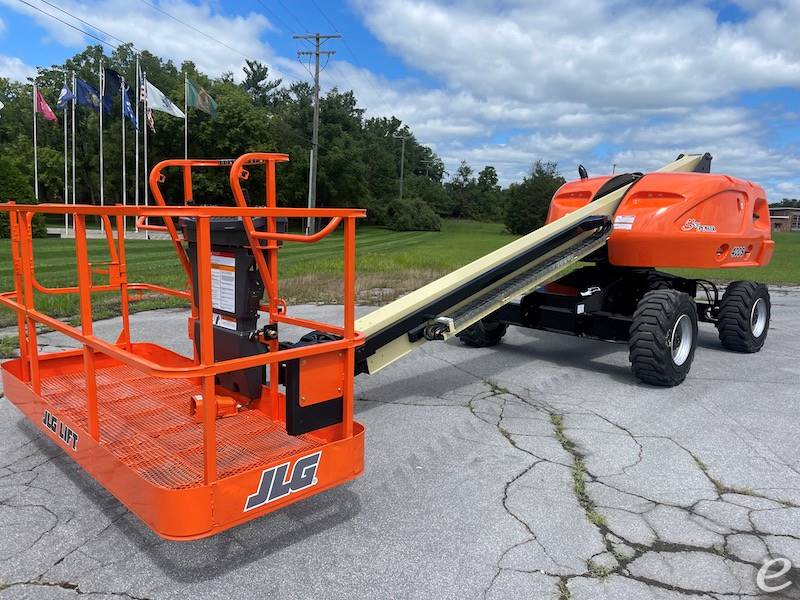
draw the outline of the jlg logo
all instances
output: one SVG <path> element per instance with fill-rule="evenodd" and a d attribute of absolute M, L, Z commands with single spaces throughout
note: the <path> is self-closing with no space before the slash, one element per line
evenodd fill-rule
<path fill-rule="evenodd" d="M 295 463 L 289 476 L 290 461 L 263 471 L 259 485 L 258 490 L 247 498 L 244 509 L 245 512 L 254 509 L 298 491 L 311 487 L 317 483 L 316 474 L 321 455 L 321 451 L 298 459 Z"/>
<path fill-rule="evenodd" d="M 690 218 L 682 225 L 681 230 L 685 232 L 696 231 L 705 233 L 706 231 L 711 233 L 716 232 L 716 225 L 710 225 L 702 224 L 693 218 Z"/>

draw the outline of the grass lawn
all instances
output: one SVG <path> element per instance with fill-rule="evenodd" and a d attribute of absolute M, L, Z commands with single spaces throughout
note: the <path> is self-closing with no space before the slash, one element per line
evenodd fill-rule
<path fill-rule="evenodd" d="M 414 289 L 514 239 L 501 224 L 460 221 L 444 221 L 442 232 L 395 232 L 375 227 L 361 227 L 357 234 L 358 300 L 365 303 L 382 304 Z M 341 233 L 336 233 L 316 244 L 287 244 L 280 252 L 280 268 L 281 296 L 291 303 L 311 301 L 335 302 L 340 298 L 342 254 Z M 773 284 L 800 284 L 800 234 L 776 234 L 777 248 L 771 264 L 768 268 L 704 271 L 688 270 L 676 271 L 683 275 L 723 281 L 749 278 Z M 126 244 L 130 281 L 149 282 L 179 288 L 184 287 L 184 278 L 170 241 L 129 240 Z M 68 286 L 76 283 L 73 240 L 35 239 L 36 276 L 46 286 Z M 72 295 L 56 296 L 38 295 L 37 306 L 47 313 L 60 318 L 74 318 L 78 311 L 78 298 Z M 0 291 L 13 289 L 9 241 L 0 239 Z M 93 300 L 95 318 L 109 317 L 119 313 L 116 294 L 97 294 Z M 133 310 L 182 305 L 179 300 L 147 296 L 131 304 Z M 104 240 L 89 240 L 92 261 L 108 260 Z M 1 310 L 0 327 L 16 323 L 11 311 Z"/>

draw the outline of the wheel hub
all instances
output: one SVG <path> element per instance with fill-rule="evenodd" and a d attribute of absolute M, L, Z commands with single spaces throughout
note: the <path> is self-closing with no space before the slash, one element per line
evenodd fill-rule
<path fill-rule="evenodd" d="M 765 329 L 767 321 L 767 308 L 763 298 L 758 298 L 752 306 L 750 320 L 751 331 L 754 337 L 758 338 L 762 335 Z"/>
<path fill-rule="evenodd" d="M 672 359 L 675 365 L 680 366 L 685 363 L 690 354 L 694 336 L 691 319 L 688 314 L 682 314 L 678 319 L 673 327 L 670 338 L 670 344 Z"/>

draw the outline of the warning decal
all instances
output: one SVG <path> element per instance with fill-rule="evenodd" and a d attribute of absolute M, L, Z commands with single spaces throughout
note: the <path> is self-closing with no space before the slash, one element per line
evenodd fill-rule
<path fill-rule="evenodd" d="M 636 215 L 616 215 L 614 221 L 613 227 L 616 229 L 631 230 L 635 221 Z"/>
<path fill-rule="evenodd" d="M 216 326 L 231 330 L 236 330 L 237 326 L 237 322 L 234 318 L 218 314 L 213 315 L 213 324 Z"/>
<path fill-rule="evenodd" d="M 235 312 L 235 257 L 232 253 L 212 252 L 211 259 L 212 309 L 221 310 L 228 312 Z"/>

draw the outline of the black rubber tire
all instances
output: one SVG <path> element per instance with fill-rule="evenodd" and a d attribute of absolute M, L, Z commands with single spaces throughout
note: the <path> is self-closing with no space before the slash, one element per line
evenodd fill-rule
<path fill-rule="evenodd" d="M 653 272 L 647 273 L 647 291 L 662 290 L 668 289 L 672 289 L 672 286 L 669 280 L 666 279 Z"/>
<path fill-rule="evenodd" d="M 771 312 L 770 296 L 766 285 L 750 281 L 734 281 L 726 288 L 720 303 L 720 308 L 716 325 L 719 334 L 719 338 L 724 348 L 732 351 L 744 353 L 756 353 L 763 347 L 767 337 Z M 753 326 L 753 311 L 758 299 L 763 302 L 762 306 L 766 309 L 766 323 L 758 336 L 754 335 Z"/>
<path fill-rule="evenodd" d="M 457 335 L 461 342 L 470 347 L 487 347 L 497 345 L 506 333 L 508 325 L 494 320 L 484 319 L 475 323 L 464 330 Z"/>
<path fill-rule="evenodd" d="M 696 303 L 688 294 L 674 290 L 657 290 L 647 292 L 639 302 L 630 327 L 629 356 L 634 375 L 643 382 L 654 386 L 671 387 L 680 384 L 686 377 L 691 367 L 697 343 L 698 324 Z M 682 315 L 687 315 L 691 324 L 692 339 L 688 354 L 679 365 L 674 359 L 671 345 L 674 338 L 673 331 Z"/>

